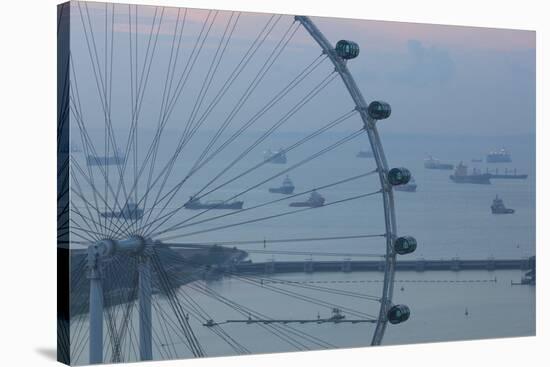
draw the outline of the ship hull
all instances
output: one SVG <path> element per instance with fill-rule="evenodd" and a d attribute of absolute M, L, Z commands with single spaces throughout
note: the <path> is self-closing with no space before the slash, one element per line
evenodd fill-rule
<path fill-rule="evenodd" d="M 525 179 L 529 176 L 526 174 L 515 175 L 499 174 L 491 174 L 491 178 L 496 179 Z"/>
<path fill-rule="evenodd" d="M 490 174 L 484 174 L 482 175 L 475 175 L 461 176 L 451 175 L 449 176 L 452 181 L 456 183 L 460 183 L 481 184 L 491 184 L 490 180 L 491 176 Z"/>
<path fill-rule="evenodd" d="M 510 209 L 498 210 L 492 209 L 492 214 L 498 215 L 505 214 L 511 214 L 515 213 L 515 211 L 514 209 Z"/>
<path fill-rule="evenodd" d="M 243 208 L 244 201 L 236 201 L 236 202 L 220 204 L 196 203 L 183 205 L 187 209 L 195 210 L 208 209 L 214 209 L 239 210 Z"/>
<path fill-rule="evenodd" d="M 271 193 L 275 193 L 284 194 L 288 195 L 293 193 L 295 188 L 293 187 L 281 187 L 277 188 L 269 188 L 269 192 Z"/>

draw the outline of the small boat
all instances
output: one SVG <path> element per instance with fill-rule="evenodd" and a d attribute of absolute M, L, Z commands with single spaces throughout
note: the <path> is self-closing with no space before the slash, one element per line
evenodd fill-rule
<path fill-rule="evenodd" d="M 435 158 L 431 156 L 428 157 L 428 158 L 424 160 L 424 167 L 428 169 L 448 170 L 452 170 L 454 167 L 454 165 L 449 163 L 443 163 L 438 159 Z"/>
<path fill-rule="evenodd" d="M 280 187 L 270 188 L 269 187 L 269 192 L 272 193 L 277 193 L 284 194 L 288 195 L 293 193 L 295 188 L 295 187 L 290 179 L 288 175 L 287 175 L 283 181 L 282 185 Z"/>
<path fill-rule="evenodd" d="M 465 311 L 465 316 L 468 316 L 469 314 L 468 308 L 466 308 Z"/>
<path fill-rule="evenodd" d="M 193 210 L 204 209 L 222 209 L 239 210 L 243 208 L 244 201 L 237 201 L 227 202 L 220 200 L 201 202 L 199 198 L 190 197 L 189 201 L 184 204 L 184 208 Z"/>
<path fill-rule="evenodd" d="M 487 154 L 486 158 L 486 162 L 489 163 L 505 163 L 510 162 L 512 161 L 511 154 L 505 149 L 503 148 L 497 151 L 492 151 Z"/>
<path fill-rule="evenodd" d="M 479 163 L 483 162 L 483 159 L 476 158 L 472 158 L 471 161 L 471 162 L 475 163 Z"/>
<path fill-rule="evenodd" d="M 514 209 L 506 208 L 504 204 L 502 199 L 498 197 L 498 194 L 493 201 L 493 203 L 491 206 L 491 210 L 493 214 L 512 214 L 516 211 Z"/>
<path fill-rule="evenodd" d="M 306 201 L 300 202 L 293 202 L 289 204 L 289 206 L 294 207 L 319 207 L 324 205 L 325 199 L 325 198 L 321 196 L 318 192 L 314 190 L 314 191 L 311 192 L 310 196 Z"/>
<path fill-rule="evenodd" d="M 484 184 L 491 184 L 490 179 L 491 175 L 487 173 L 483 174 L 479 170 L 474 168 L 472 174 L 468 174 L 467 166 L 460 162 L 455 170 L 454 174 L 449 176 L 452 181 L 456 183 L 461 183 Z"/>
<path fill-rule="evenodd" d="M 356 155 L 356 157 L 361 158 L 373 158 L 374 156 L 372 151 L 366 151 L 360 150 Z"/>
<path fill-rule="evenodd" d="M 285 151 L 283 149 L 279 149 L 279 150 L 274 152 L 270 149 L 265 152 L 264 153 L 264 160 L 270 163 L 279 164 L 285 164 L 287 163 L 287 159 Z"/>
<path fill-rule="evenodd" d="M 393 189 L 397 191 L 412 192 L 416 192 L 417 186 L 417 185 L 413 177 L 411 177 L 411 178 L 407 184 L 394 186 Z"/>
<path fill-rule="evenodd" d="M 119 218 L 133 220 L 137 220 L 143 218 L 144 211 L 139 208 L 137 204 L 128 202 L 125 205 L 120 212 L 115 211 L 109 212 L 105 212 L 101 213 L 101 216 L 107 218 Z"/>

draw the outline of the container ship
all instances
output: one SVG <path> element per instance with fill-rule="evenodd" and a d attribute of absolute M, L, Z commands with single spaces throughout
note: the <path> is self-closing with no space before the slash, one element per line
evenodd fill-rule
<path fill-rule="evenodd" d="M 461 161 L 455 170 L 454 174 L 449 176 L 452 181 L 456 183 L 461 183 L 484 184 L 491 184 L 490 179 L 492 174 L 486 173 L 480 173 L 480 171 L 474 168 L 473 173 L 469 175 L 467 167 Z"/>
<path fill-rule="evenodd" d="M 193 210 L 206 209 L 222 209 L 239 210 L 243 208 L 244 201 L 237 201 L 227 202 L 220 200 L 216 200 L 204 202 L 200 202 L 199 198 L 190 197 L 189 201 L 184 204 L 184 208 Z"/>

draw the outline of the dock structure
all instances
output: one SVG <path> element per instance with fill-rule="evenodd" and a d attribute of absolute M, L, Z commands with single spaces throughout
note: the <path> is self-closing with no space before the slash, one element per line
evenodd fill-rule
<path fill-rule="evenodd" d="M 318 261 L 310 259 L 303 261 L 278 261 L 238 263 L 232 265 L 231 272 L 238 274 L 255 274 L 292 273 L 335 272 L 370 271 L 380 272 L 384 272 L 385 262 L 382 260 L 343 260 Z M 490 271 L 499 270 L 520 270 L 527 271 L 533 268 L 533 258 L 509 259 L 497 259 L 493 258 L 481 259 L 462 259 L 456 257 L 449 259 L 429 260 L 422 258 L 414 260 L 403 260 L 396 263 L 396 271 L 415 271 L 419 272 L 428 271 L 451 271 L 484 270 Z"/>

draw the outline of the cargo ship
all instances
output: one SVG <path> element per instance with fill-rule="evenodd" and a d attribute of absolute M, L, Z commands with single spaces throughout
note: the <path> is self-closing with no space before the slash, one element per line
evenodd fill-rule
<path fill-rule="evenodd" d="M 184 208 L 189 209 L 195 210 L 202 209 L 222 209 L 239 210 L 243 208 L 244 201 L 237 201 L 227 202 L 220 200 L 215 200 L 204 202 L 200 202 L 199 198 L 190 197 L 189 201 L 184 204 Z"/>
<path fill-rule="evenodd" d="M 101 213 L 101 216 L 107 218 L 118 218 L 132 220 L 137 220 L 142 218 L 144 211 L 139 208 L 137 204 L 127 202 L 120 212 L 115 211 L 109 212 L 105 212 Z"/>
<path fill-rule="evenodd" d="M 468 174 L 467 166 L 460 162 L 455 170 L 454 174 L 449 176 L 452 181 L 456 183 L 461 183 L 484 184 L 491 184 L 490 179 L 492 174 L 486 173 L 480 173 L 480 171 L 474 168 L 472 174 Z"/>
<path fill-rule="evenodd" d="M 503 148 L 498 151 L 492 151 L 487 154 L 486 158 L 486 162 L 489 163 L 505 163 L 512 162 L 511 154 L 505 149 Z"/>
<path fill-rule="evenodd" d="M 516 211 L 514 209 L 506 208 L 504 204 L 502 199 L 498 197 L 498 194 L 493 201 L 491 208 L 492 214 L 512 214 Z"/>
<path fill-rule="evenodd" d="M 412 192 L 416 192 L 417 186 L 416 182 L 415 182 L 414 178 L 411 177 L 411 178 L 407 184 L 394 186 L 393 189 L 397 191 Z"/>
<path fill-rule="evenodd" d="M 515 169 L 512 171 L 510 171 L 506 168 L 503 173 L 499 173 L 498 167 L 494 173 L 490 173 L 492 179 L 525 179 L 529 176 L 526 174 L 517 174 L 517 170 Z M 486 173 L 489 173 L 488 169 Z"/>
<path fill-rule="evenodd" d="M 283 149 L 279 149 L 279 150 L 274 152 L 270 149 L 265 152 L 264 153 L 264 160 L 270 163 L 279 164 L 285 164 L 287 163 L 287 159 L 285 151 Z"/>
<path fill-rule="evenodd" d="M 321 196 L 318 192 L 314 190 L 314 191 L 311 192 L 310 196 L 306 201 L 300 202 L 293 202 L 289 204 L 289 206 L 294 207 L 319 207 L 324 205 L 325 199 L 325 198 Z"/>
<path fill-rule="evenodd" d="M 424 160 L 424 167 L 428 169 L 450 170 L 454 169 L 454 165 L 449 163 L 443 163 L 439 160 L 431 156 L 428 157 L 428 158 Z"/>
<path fill-rule="evenodd" d="M 283 181 L 281 187 L 269 188 L 269 192 L 272 193 L 277 193 L 284 194 L 288 195 L 293 193 L 295 188 L 295 187 L 292 182 L 288 175 L 287 175 Z"/>

